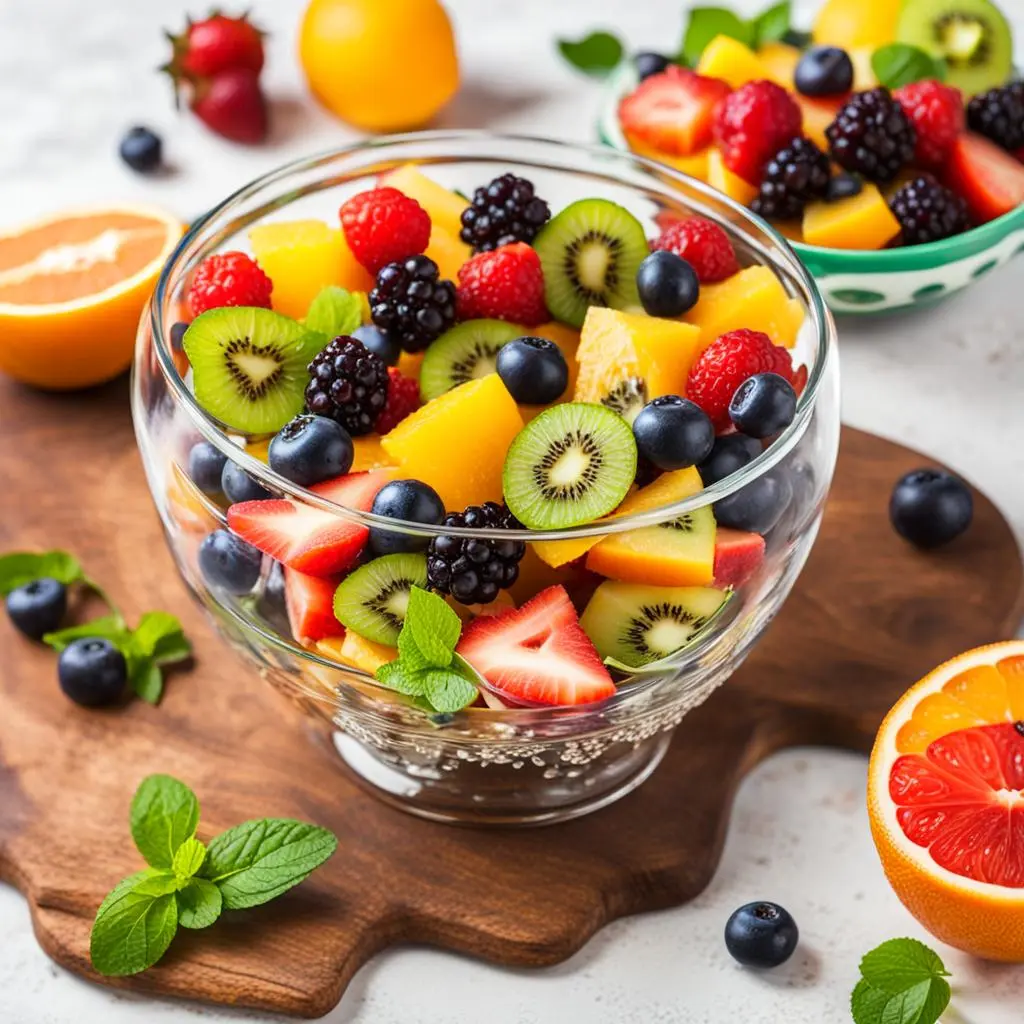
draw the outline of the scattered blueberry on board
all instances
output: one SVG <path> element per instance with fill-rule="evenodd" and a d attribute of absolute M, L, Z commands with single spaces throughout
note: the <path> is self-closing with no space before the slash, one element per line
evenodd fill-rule
<path fill-rule="evenodd" d="M 729 953 L 742 965 L 757 968 L 771 968 L 779 966 L 788 960 L 798 944 L 799 933 L 795 920 L 783 907 L 771 902 L 757 902 L 743 905 L 729 917 L 725 929 L 725 943 Z"/>
<path fill-rule="evenodd" d="M 16 588 L 7 595 L 6 607 L 9 618 L 18 630 L 30 639 L 41 640 L 44 635 L 59 629 L 67 609 L 67 589 L 63 584 L 51 578 L 39 578 Z"/>
<path fill-rule="evenodd" d="M 82 638 L 73 641 L 61 653 L 58 660 L 58 676 L 61 689 L 73 701 L 84 706 L 93 707 L 105 706 L 116 702 L 124 692 L 127 680 L 127 664 L 123 654 L 106 638 Z"/>
<path fill-rule="evenodd" d="M 122 138 L 119 148 L 121 159 L 132 169 L 141 173 L 150 173 L 158 169 L 162 164 L 162 139 L 149 128 L 142 126 L 134 126 Z"/>
<path fill-rule="evenodd" d="M 898 480 L 892 493 L 889 508 L 890 518 L 895 531 L 912 544 L 923 549 L 935 548 L 951 541 L 966 531 L 973 519 L 973 499 L 970 489 L 961 479 L 946 471 L 932 468 L 923 468 L 909 472 Z"/>

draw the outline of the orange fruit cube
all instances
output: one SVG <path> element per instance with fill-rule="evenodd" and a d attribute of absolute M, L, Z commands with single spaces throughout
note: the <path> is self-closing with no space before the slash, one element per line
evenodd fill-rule
<path fill-rule="evenodd" d="M 698 74 L 724 80 L 733 90 L 748 82 L 753 80 L 770 79 L 771 75 L 767 67 L 752 50 L 741 42 L 726 35 L 718 35 L 705 48 L 695 69 Z"/>
<path fill-rule="evenodd" d="M 465 198 L 445 188 L 423 173 L 412 163 L 404 165 L 381 177 L 378 185 L 392 187 L 418 202 L 427 212 L 434 227 L 440 228 L 458 240 L 461 227 L 461 215 L 469 204 Z"/>
<path fill-rule="evenodd" d="M 713 147 L 708 153 L 707 174 L 707 183 L 725 194 L 740 204 L 745 206 L 749 205 L 758 194 L 758 187 L 749 183 L 729 169 L 725 164 L 721 151 Z"/>
<path fill-rule="evenodd" d="M 810 245 L 841 249 L 874 250 L 881 249 L 900 232 L 901 227 L 878 188 L 873 184 L 865 182 L 859 194 L 835 202 L 815 201 L 805 208 L 803 223 L 804 241 Z"/>

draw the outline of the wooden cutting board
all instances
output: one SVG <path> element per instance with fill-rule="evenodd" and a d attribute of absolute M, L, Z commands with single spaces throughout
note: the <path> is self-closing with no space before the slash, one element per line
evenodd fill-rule
<path fill-rule="evenodd" d="M 427 943 L 511 965 L 548 965 L 570 956 L 612 918 L 689 901 L 705 887 L 716 868 L 734 790 L 744 774 L 772 751 L 801 743 L 867 749 L 882 715 L 903 689 L 933 666 L 960 650 L 1013 635 L 1022 614 L 1022 566 L 1011 531 L 994 506 L 978 493 L 972 530 L 946 550 L 923 555 L 898 540 L 887 522 L 887 496 L 897 475 L 931 460 L 870 435 L 846 428 L 835 485 L 817 546 L 791 598 L 752 656 L 724 689 L 685 719 L 662 766 L 644 786 L 612 807 L 577 821 L 541 830 L 483 832 L 447 827 L 408 817 L 377 802 L 349 781 L 322 735 L 230 653 L 186 594 L 163 543 L 134 444 L 124 381 L 80 397 L 47 396 L 0 383 L 4 443 L 0 448 L 0 549 L 64 547 L 75 551 L 132 618 L 155 607 L 179 613 L 197 649 L 195 670 L 171 676 L 163 704 L 97 712 L 78 708 L 57 691 L 54 655 L 17 637 L 4 617 L 0 631 L 0 874 L 28 897 L 38 941 L 57 962 L 89 978 L 88 933 L 96 907 L 114 882 L 142 866 L 128 836 L 127 807 L 138 781 L 150 772 L 169 772 L 190 783 L 201 799 L 203 828 L 212 832 L 254 816 L 293 816 L 331 827 L 341 838 L 340 852 L 307 882 L 269 906 L 222 918 L 212 930 L 180 934 L 161 965 L 131 980 L 105 982 L 134 990 L 308 1016 L 322 1016 L 337 1002 L 356 969 L 378 950 L 396 943 Z"/>

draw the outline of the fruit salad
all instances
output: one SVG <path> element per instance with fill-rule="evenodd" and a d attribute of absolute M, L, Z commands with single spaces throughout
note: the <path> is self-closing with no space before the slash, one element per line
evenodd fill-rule
<path fill-rule="evenodd" d="M 712 36 L 701 49 L 672 61 L 660 54 L 640 53 L 634 61 L 639 82 L 619 103 L 618 122 L 629 147 L 708 183 L 773 223 L 789 239 L 818 247 L 865 250 L 918 245 L 947 239 L 1015 210 L 1024 200 L 1024 82 L 1013 80 L 1010 26 L 991 0 L 908 0 L 904 3 L 830 0 L 821 7 L 809 41 L 793 33 L 757 43 L 757 32 L 732 19 L 742 29 Z"/>
<path fill-rule="evenodd" d="M 390 698 L 433 712 L 598 705 L 649 672 L 671 671 L 683 651 L 726 624 L 736 596 L 771 584 L 765 555 L 792 547 L 818 513 L 824 482 L 797 465 L 758 474 L 713 502 L 701 492 L 738 474 L 790 433 L 810 368 L 793 355 L 805 309 L 769 267 L 756 264 L 717 222 L 680 213 L 653 236 L 627 207 L 600 194 L 556 206 L 528 179 L 510 172 L 480 181 L 467 199 L 407 163 L 343 199 L 331 220 L 267 220 L 248 229 L 248 248 L 206 255 L 188 276 L 179 322 L 168 332 L 195 400 L 218 428 L 219 438 L 192 438 L 175 456 L 167 481 L 169 517 L 195 540 L 195 559 L 205 587 L 220 600 L 238 603 L 355 680 L 371 675 Z M 255 474 L 235 461 L 234 451 L 259 459 L 269 471 Z"/>

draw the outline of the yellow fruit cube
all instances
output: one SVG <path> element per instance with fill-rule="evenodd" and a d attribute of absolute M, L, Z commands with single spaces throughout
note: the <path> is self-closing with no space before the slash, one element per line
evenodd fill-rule
<path fill-rule="evenodd" d="M 805 136 L 815 143 L 824 152 L 829 152 L 829 144 L 825 131 L 835 118 L 841 105 L 837 100 L 828 98 L 814 98 L 795 93 L 794 98 L 801 109 L 803 130 Z"/>
<path fill-rule="evenodd" d="M 775 344 L 792 347 L 804 318 L 804 310 L 799 300 L 789 297 L 780 281 L 768 266 L 746 267 L 724 281 L 702 286 L 698 302 L 685 316 L 685 320 L 700 327 L 700 351 L 724 333 L 743 328 L 761 331 L 769 335 Z"/>
<path fill-rule="evenodd" d="M 412 353 L 402 352 L 397 367 L 401 374 L 412 379 L 418 379 L 424 356 L 423 352 Z"/>
<path fill-rule="evenodd" d="M 354 458 L 350 472 L 358 472 L 374 470 L 394 465 L 394 461 L 390 457 L 382 448 L 380 435 L 372 434 L 353 438 Z"/>
<path fill-rule="evenodd" d="M 433 400 L 408 417 L 381 440 L 383 448 L 409 478 L 421 480 L 435 489 L 449 510 L 460 510 L 471 504 L 503 500 L 502 474 L 505 457 L 510 444 L 523 427 L 523 421 L 516 403 L 495 373 L 469 381 Z"/>
<path fill-rule="evenodd" d="M 783 220 L 781 221 L 773 221 L 772 226 L 781 234 L 790 241 L 803 242 L 802 227 L 802 223 L 798 220 Z"/>
<path fill-rule="evenodd" d="M 294 318 L 304 317 L 310 303 L 322 288 L 331 285 L 341 286 L 351 291 L 368 291 L 374 283 L 368 272 L 357 263 L 340 230 L 331 228 L 325 223 L 316 220 L 285 222 L 270 222 L 253 226 L 249 231 L 249 240 L 256 260 L 273 282 L 272 304 L 276 311 Z"/>
<path fill-rule="evenodd" d="M 884 197 L 875 185 L 866 182 L 858 195 L 830 203 L 821 200 L 807 205 L 804 213 L 803 232 L 805 242 L 810 245 L 841 249 L 874 250 L 881 249 L 897 235 L 901 229 L 898 221 L 889 208 Z"/>
<path fill-rule="evenodd" d="M 379 184 L 396 188 L 407 196 L 417 201 L 427 212 L 433 225 L 442 229 L 457 239 L 461 228 L 461 215 L 469 204 L 465 198 L 445 188 L 421 172 L 415 165 L 406 164 L 381 178 Z"/>
<path fill-rule="evenodd" d="M 742 205 L 747 206 L 758 194 L 757 186 L 750 184 L 726 167 L 721 151 L 713 147 L 708 154 L 707 183 L 725 194 Z"/>
<path fill-rule="evenodd" d="M 752 80 L 770 79 L 771 75 L 767 67 L 752 50 L 741 42 L 726 35 L 718 35 L 705 48 L 695 69 L 698 74 L 723 79 L 733 90 Z"/>
<path fill-rule="evenodd" d="M 854 69 L 853 91 L 865 91 L 880 85 L 873 69 L 871 59 L 876 47 L 869 45 L 850 48 L 848 52 Z"/>
<path fill-rule="evenodd" d="M 459 239 L 457 235 L 453 235 L 436 223 L 432 228 L 428 245 L 424 253 L 438 265 L 441 278 L 456 281 L 459 270 L 472 254 L 472 250 Z"/>
<path fill-rule="evenodd" d="M 574 395 L 578 372 L 577 353 L 580 342 L 580 332 L 572 327 L 555 321 L 552 321 L 530 329 L 529 333 L 535 336 L 545 338 L 555 343 L 561 351 L 566 360 L 568 371 L 568 385 L 566 389 L 566 395 Z"/>
<path fill-rule="evenodd" d="M 680 156 L 662 152 L 630 134 L 626 133 L 627 142 L 633 152 L 641 156 L 658 161 L 682 173 L 706 182 L 708 173 L 708 156 L 711 151 L 709 147 L 689 156 Z"/>
<path fill-rule="evenodd" d="M 795 70 L 801 56 L 801 51 L 796 47 L 780 42 L 769 42 L 759 48 L 756 55 L 767 72 L 769 78 L 788 90 L 793 91 Z"/>
<path fill-rule="evenodd" d="M 839 46 L 847 50 L 862 46 L 869 46 L 874 49 L 894 40 L 898 18 L 903 4 L 894 0 L 827 0 L 819 10 L 812 28 L 812 37 L 815 44 Z"/>

